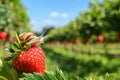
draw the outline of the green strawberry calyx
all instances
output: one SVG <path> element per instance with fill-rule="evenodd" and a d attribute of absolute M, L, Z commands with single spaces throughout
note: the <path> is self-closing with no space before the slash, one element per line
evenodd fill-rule
<path fill-rule="evenodd" d="M 46 37 L 41 36 L 37 37 L 35 34 L 28 32 L 22 33 L 19 37 L 18 35 L 15 31 L 15 35 L 17 40 L 18 41 L 11 43 L 11 46 L 4 49 L 11 53 L 9 57 L 8 57 L 3 60 L 8 61 L 14 59 L 20 54 L 24 52 L 29 49 L 32 45 L 37 45 L 43 43 L 43 39 Z"/>
<path fill-rule="evenodd" d="M 17 41 L 10 44 L 12 45 L 4 49 L 11 53 L 9 57 L 8 57 L 3 60 L 7 61 L 11 60 L 15 58 L 21 53 L 25 51 L 32 46 L 28 43 L 26 43 L 26 44 L 22 46 L 22 44 L 20 40 L 20 38 L 16 32 L 15 31 L 15 36 L 17 40 Z"/>

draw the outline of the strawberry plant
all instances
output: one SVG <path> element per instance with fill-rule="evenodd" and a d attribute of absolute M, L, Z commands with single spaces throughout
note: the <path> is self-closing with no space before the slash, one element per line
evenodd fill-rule
<path fill-rule="evenodd" d="M 20 37 L 17 36 L 17 34 L 16 34 L 17 42 L 12 43 L 12 46 L 6 49 L 11 52 L 11 56 L 5 59 L 5 60 L 9 61 L 7 60 L 12 60 L 12 64 L 15 69 L 20 72 L 24 72 L 29 73 L 38 72 L 44 74 L 45 68 L 45 59 L 43 50 L 38 46 L 36 45 L 40 43 L 41 43 L 43 39 L 42 37 L 38 37 L 32 33 L 24 33 L 20 35 Z"/>
<path fill-rule="evenodd" d="M 2 61 L 0 67 L 0 80 L 18 80 L 18 74 L 16 70 L 15 70 L 11 64 L 11 63 L 4 61 Z"/>
<path fill-rule="evenodd" d="M 46 71 L 45 71 L 44 75 L 43 75 L 36 73 L 30 74 L 32 73 L 27 74 L 25 73 L 21 76 L 23 77 L 19 79 L 22 80 L 68 80 L 61 70 L 60 71 L 57 67 L 55 71 L 56 72 L 48 71 L 50 72 Z"/>
<path fill-rule="evenodd" d="M 10 55 L 10 56 L 2 60 L 0 60 L 0 79 L 7 80 L 19 80 L 17 79 L 22 80 L 57 80 L 55 79 L 62 80 L 66 80 L 66 77 L 65 79 L 64 75 L 61 70 L 57 69 L 55 73 L 51 72 L 49 72 L 45 71 L 46 66 L 45 65 L 45 59 L 43 49 L 36 45 L 42 43 L 43 41 L 43 36 L 37 37 L 35 34 L 31 33 L 24 33 L 19 36 L 18 36 L 16 32 L 16 36 L 17 42 L 13 42 L 11 46 L 5 49 L 12 53 Z"/>

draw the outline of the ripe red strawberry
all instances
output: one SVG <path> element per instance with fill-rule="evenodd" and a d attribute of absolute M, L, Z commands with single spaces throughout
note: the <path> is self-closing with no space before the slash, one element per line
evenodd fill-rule
<path fill-rule="evenodd" d="M 4 32 L 0 32 L 0 40 L 4 41 L 6 38 L 7 34 Z"/>
<path fill-rule="evenodd" d="M 31 46 L 27 51 L 22 53 L 17 56 L 17 58 L 15 58 L 12 62 L 13 65 L 16 69 L 17 70 L 21 72 L 31 73 L 36 72 L 42 73 L 43 74 L 45 70 L 45 59 L 43 50 L 39 47 L 34 45 L 35 46 Z"/>
<path fill-rule="evenodd" d="M 104 36 L 103 35 L 99 35 L 98 38 L 98 39 L 99 42 L 103 42 L 104 40 Z"/>
<path fill-rule="evenodd" d="M 13 67 L 18 71 L 28 73 L 38 72 L 39 73 L 44 74 L 45 68 L 45 59 L 43 50 L 38 46 L 36 45 L 40 43 L 41 43 L 43 39 L 42 37 L 38 37 L 32 33 L 22 33 L 24 34 L 20 35 L 20 37 L 17 36 L 18 43 L 16 42 L 15 41 L 13 45 L 15 45 L 15 46 L 11 48 L 11 51 L 16 53 L 13 54 L 17 54 L 13 57 L 12 61 Z"/>

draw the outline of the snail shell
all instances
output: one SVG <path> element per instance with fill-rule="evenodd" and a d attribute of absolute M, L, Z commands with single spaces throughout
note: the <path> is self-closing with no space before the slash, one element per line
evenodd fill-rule
<path fill-rule="evenodd" d="M 20 37 L 19 35 L 21 43 L 24 44 L 28 43 L 32 45 L 36 45 L 42 43 L 43 43 L 43 38 L 42 37 L 38 37 L 34 34 L 30 32 L 27 32 L 20 34 Z"/>

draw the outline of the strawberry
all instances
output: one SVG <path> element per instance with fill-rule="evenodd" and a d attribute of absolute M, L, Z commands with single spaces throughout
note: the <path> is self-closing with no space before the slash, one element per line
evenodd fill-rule
<path fill-rule="evenodd" d="M 7 34 L 6 33 L 1 31 L 0 34 L 0 40 L 4 41 L 6 38 Z"/>
<path fill-rule="evenodd" d="M 79 44 L 80 41 L 77 37 L 74 42 L 76 45 Z"/>
<path fill-rule="evenodd" d="M 43 42 L 43 38 L 42 36 L 38 37 L 35 34 L 31 33 L 24 33 L 19 36 L 19 37 L 16 35 L 17 42 L 15 42 L 11 45 L 13 46 L 8 49 L 8 50 L 14 54 L 10 54 L 12 55 L 4 60 L 11 60 L 12 58 L 12 64 L 15 69 L 20 72 L 30 73 L 37 72 L 43 74 L 44 74 L 45 68 L 45 58 L 43 50 L 38 46 L 36 45 L 41 43 Z"/>
<path fill-rule="evenodd" d="M 39 47 L 34 45 L 35 46 L 31 46 L 27 51 L 22 53 L 17 56 L 17 58 L 13 59 L 12 62 L 13 65 L 16 69 L 17 70 L 21 72 L 31 73 L 36 72 L 42 73 L 43 75 L 45 68 L 45 59 L 43 50 Z"/>
<path fill-rule="evenodd" d="M 104 40 L 104 36 L 103 35 L 99 35 L 98 38 L 98 39 L 99 42 L 103 42 Z"/>

